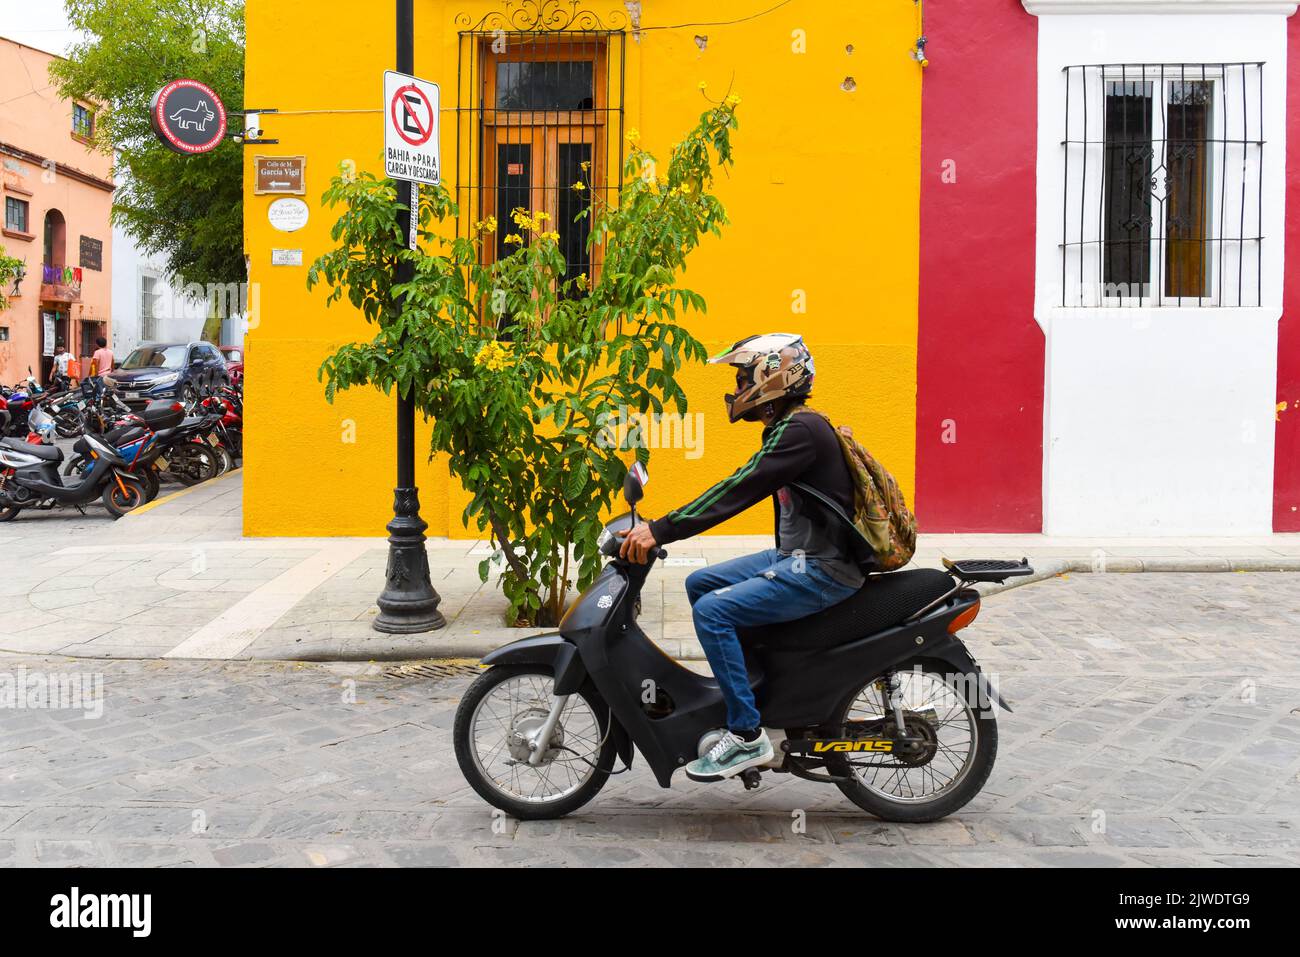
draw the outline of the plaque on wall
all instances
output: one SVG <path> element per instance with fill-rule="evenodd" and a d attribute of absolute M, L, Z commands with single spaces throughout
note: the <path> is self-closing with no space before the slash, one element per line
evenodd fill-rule
<path fill-rule="evenodd" d="M 84 269 L 89 269 L 102 272 L 103 241 L 82 235 L 80 241 L 79 265 Z"/>

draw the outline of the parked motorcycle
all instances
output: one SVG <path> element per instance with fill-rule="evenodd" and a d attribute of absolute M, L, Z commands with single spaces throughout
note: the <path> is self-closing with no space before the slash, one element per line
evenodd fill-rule
<path fill-rule="evenodd" d="M 1009 711 L 956 634 L 976 618 L 981 598 L 969 585 L 1033 573 L 1028 563 L 982 560 L 874 575 L 848 600 L 801 620 L 748 630 L 741 635 L 762 720 L 775 747 L 775 757 L 762 769 L 835 785 L 856 805 L 887 821 L 930 822 L 957 811 L 981 790 L 992 769 L 997 749 L 996 704 Z M 514 641 L 482 658 L 491 667 L 468 688 L 456 713 L 453 736 L 456 759 L 467 781 L 487 802 L 519 819 L 554 819 L 591 801 L 621 761 L 627 770 L 639 750 L 661 787 L 670 787 L 675 770 L 712 749 L 725 725 L 725 705 L 716 681 L 673 662 L 647 637 L 636 622 L 642 588 L 654 562 L 667 556 L 659 547 L 644 566 L 619 557 L 620 533 L 633 527 L 646 473 L 638 465 L 629 473 L 624 490 L 630 511 L 608 523 L 599 539 L 601 553 L 612 559 L 562 619 L 558 632 Z M 738 775 L 747 790 L 761 785 L 761 769 L 751 767 Z"/>
<path fill-rule="evenodd" d="M 22 439 L 30 432 L 29 421 L 30 414 L 45 391 L 37 382 L 29 365 L 29 375 L 25 381 L 8 388 L 0 388 L 0 395 L 4 396 L 7 415 L 4 434 Z"/>
<path fill-rule="evenodd" d="M 48 509 L 61 506 L 74 507 L 83 512 L 85 506 L 99 497 L 111 515 L 117 518 L 144 503 L 146 492 L 140 476 L 132 473 L 129 455 L 138 454 L 139 448 L 131 445 L 124 451 L 99 437 L 84 436 L 77 441 L 90 464 L 68 485 L 60 477 L 58 468 L 64 457 L 62 450 L 54 446 L 15 438 L 0 439 L 0 521 L 13 520 L 23 509 Z M 30 417 L 33 432 L 46 442 L 52 442 L 55 429 L 53 419 L 41 409 L 32 409 Z"/>
<path fill-rule="evenodd" d="M 121 418 L 102 435 L 103 440 L 118 446 L 131 445 L 132 453 L 129 459 L 131 471 L 140 476 L 147 493 L 146 501 L 152 501 L 160 491 L 161 481 L 159 472 L 173 467 L 161 457 L 176 443 L 176 431 L 185 421 L 184 407 L 175 400 L 154 400 L 139 413 L 131 413 Z M 65 475 L 80 475 L 93 460 L 83 442 L 79 441 L 74 447 L 74 456 L 69 459 L 63 470 Z M 183 452 L 179 457 L 185 469 L 191 457 Z M 201 467 L 211 468 L 214 463 L 211 457 L 200 462 Z M 147 443 L 137 449 L 133 443 L 146 438 Z"/>

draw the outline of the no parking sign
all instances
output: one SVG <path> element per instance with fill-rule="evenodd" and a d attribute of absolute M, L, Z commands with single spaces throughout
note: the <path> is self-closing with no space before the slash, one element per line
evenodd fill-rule
<path fill-rule="evenodd" d="M 385 173 L 391 178 L 436 186 L 440 180 L 439 131 L 439 88 L 437 84 L 393 71 L 386 71 L 384 81 L 385 149 Z"/>

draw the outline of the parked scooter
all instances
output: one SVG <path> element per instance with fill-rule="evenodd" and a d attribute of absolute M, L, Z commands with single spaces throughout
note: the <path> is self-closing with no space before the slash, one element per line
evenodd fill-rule
<path fill-rule="evenodd" d="M 996 704 L 1008 710 L 955 633 L 976 619 L 981 597 L 968 585 L 1032 573 L 1027 561 L 945 561 L 946 569 L 914 569 L 874 575 L 848 600 L 801 620 L 741 632 L 756 700 L 776 754 L 763 769 L 837 786 L 856 805 L 888 821 L 930 822 L 955 812 L 979 792 L 992 770 L 997 747 Z M 452 734 L 457 761 L 468 782 L 487 802 L 519 819 L 549 819 L 569 813 L 593 799 L 621 759 L 626 770 L 639 750 L 661 787 L 670 787 L 674 771 L 710 750 L 725 725 L 725 705 L 716 681 L 675 663 L 648 638 L 635 621 L 642 587 L 662 547 L 642 566 L 619 557 L 620 533 L 633 527 L 646 473 L 638 464 L 629 474 L 623 490 L 631 511 L 609 522 L 599 540 L 601 552 L 612 559 L 562 619 L 557 633 L 520 639 L 484 657 L 490 668 L 469 687 L 458 709 Z M 751 767 L 738 775 L 747 790 L 761 785 L 761 769 Z"/>
<path fill-rule="evenodd" d="M 59 466 L 63 459 L 63 451 L 56 447 L 15 438 L 0 439 L 0 521 L 13 520 L 23 509 L 48 509 L 61 506 L 74 507 L 83 512 L 85 506 L 99 497 L 111 515 L 117 518 L 144 503 L 146 492 L 140 476 L 132 473 L 129 460 L 113 445 L 96 436 L 83 436 L 80 440 L 91 463 L 72 483 L 65 485 L 59 475 Z M 55 428 L 52 418 L 40 408 L 32 410 L 30 417 L 33 431 L 47 442 L 52 442 Z"/>

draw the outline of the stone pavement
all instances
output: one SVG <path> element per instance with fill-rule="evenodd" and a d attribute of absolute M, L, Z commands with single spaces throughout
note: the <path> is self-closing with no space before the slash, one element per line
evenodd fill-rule
<path fill-rule="evenodd" d="M 887 825 L 856 810 L 835 788 L 768 773 L 754 793 L 733 782 L 660 789 L 640 762 L 612 780 L 590 805 L 560 822 L 521 823 L 495 815 L 463 782 L 452 755 L 449 727 L 467 676 L 425 677 L 437 669 L 407 665 L 225 661 L 99 661 L 13 657 L 0 660 L 0 676 L 75 674 L 102 681 L 102 693 L 75 709 L 0 709 L 0 865 L 535 865 L 1174 866 L 1300 866 L 1300 673 L 1294 646 L 1300 623 L 1300 575 L 1247 574 L 1069 575 L 1018 588 L 990 602 L 963 636 L 1016 710 L 999 714 L 1000 750 L 988 787 L 958 814 L 932 825 Z"/>
<path fill-rule="evenodd" d="M 449 625 L 441 631 L 415 636 L 383 636 L 371 630 L 375 598 L 382 587 L 387 546 L 383 539 L 243 539 L 241 471 L 208 483 L 162 497 L 145 510 L 114 523 L 100 508 L 83 517 L 64 511 L 28 513 L 0 526 L 0 548 L 15 558 L 0 581 L 0 653 L 109 657 L 240 658 L 367 661 L 448 656 L 477 657 L 496 646 L 538 630 L 508 628 L 503 622 L 506 605 L 495 586 L 479 582 L 476 564 L 490 552 L 483 542 L 432 538 L 428 547 L 431 569 Z M 1068 572 L 1300 570 L 1300 535 L 1193 539 L 1064 539 L 1033 535 L 926 535 L 919 542 L 916 564 L 937 567 L 942 557 L 1030 558 L 1042 578 Z M 641 624 L 671 655 L 699 659 L 682 583 L 693 568 L 771 545 L 761 536 L 707 536 L 670 546 L 670 559 L 655 571 L 644 592 Z"/>

